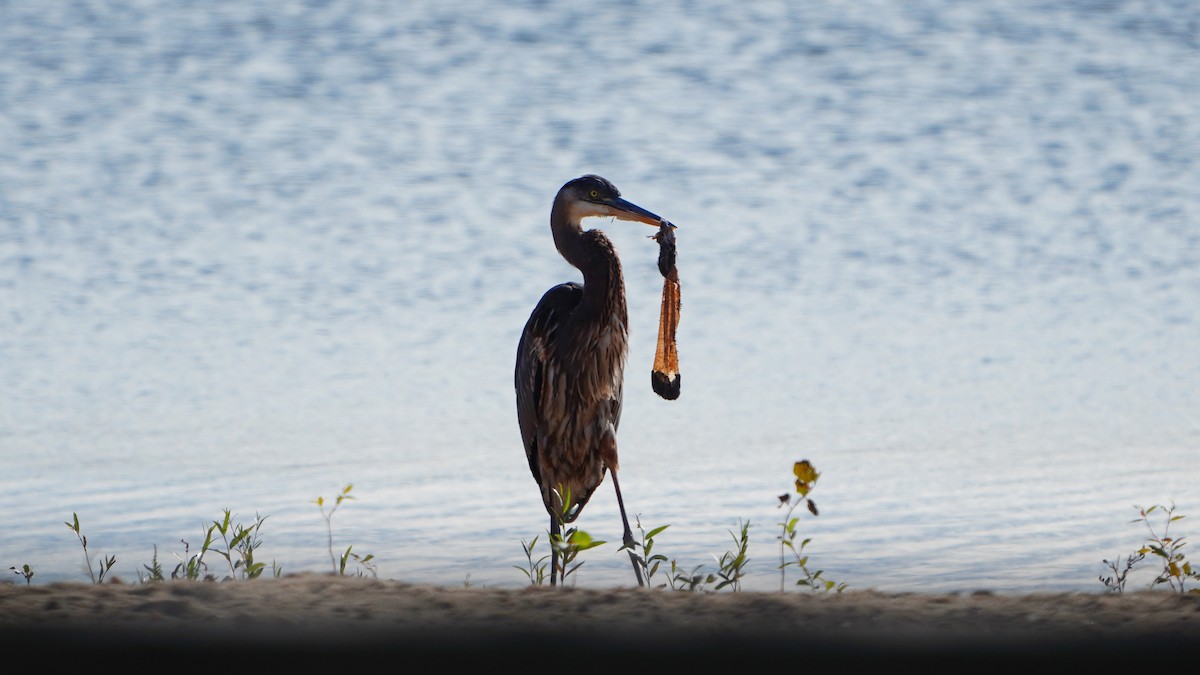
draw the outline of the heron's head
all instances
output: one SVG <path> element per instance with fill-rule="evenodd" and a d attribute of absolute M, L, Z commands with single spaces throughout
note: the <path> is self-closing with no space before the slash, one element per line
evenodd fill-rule
<path fill-rule="evenodd" d="M 619 190 L 609 181 L 596 175 L 586 175 L 567 182 L 560 190 L 557 199 L 565 208 L 569 221 L 577 224 L 585 217 L 612 217 L 629 221 L 641 222 L 656 227 L 660 226 L 660 217 L 644 209 L 621 198 Z"/>

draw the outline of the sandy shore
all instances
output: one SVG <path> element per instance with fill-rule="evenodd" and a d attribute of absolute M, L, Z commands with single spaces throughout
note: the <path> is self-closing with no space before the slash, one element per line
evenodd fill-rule
<path fill-rule="evenodd" d="M 537 656 L 583 658 L 572 670 L 608 670 L 657 663 L 708 665 L 755 664 L 794 669 L 817 662 L 894 662 L 904 659 L 983 662 L 1093 659 L 1143 661 L 1166 655 L 1200 657 L 1200 596 L 1146 591 L 1124 594 L 895 594 L 861 591 L 816 596 L 803 593 L 691 593 L 623 588 L 606 590 L 450 588 L 357 578 L 299 575 L 277 579 L 217 583 L 103 584 L 59 583 L 43 585 L 0 584 L 0 646 L 9 657 L 27 651 L 64 658 L 132 657 L 147 665 L 200 655 L 218 660 L 260 658 L 276 664 L 289 659 L 311 665 L 323 661 L 349 668 L 367 667 L 378 659 L 439 659 L 438 663 L 535 666 Z"/>

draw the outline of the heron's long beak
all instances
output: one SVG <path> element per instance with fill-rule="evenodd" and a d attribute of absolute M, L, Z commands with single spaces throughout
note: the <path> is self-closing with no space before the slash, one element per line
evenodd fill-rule
<path fill-rule="evenodd" d="M 605 204 L 613 209 L 612 216 L 619 219 L 644 223 L 657 228 L 663 220 L 657 215 L 621 198 L 617 197 L 612 199 L 604 200 Z"/>

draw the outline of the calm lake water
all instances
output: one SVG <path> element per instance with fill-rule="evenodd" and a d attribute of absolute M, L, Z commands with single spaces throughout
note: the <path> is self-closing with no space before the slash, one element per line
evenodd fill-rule
<path fill-rule="evenodd" d="M 88 579 L 80 544 L 63 523 L 77 513 L 93 556 L 116 556 L 113 574 L 132 581 L 156 553 L 168 568 L 226 508 L 243 524 L 265 515 L 258 557 L 290 572 L 330 570 L 326 523 L 314 501 L 352 483 L 354 497 L 332 516 L 334 547 L 372 555 L 382 579 L 520 587 L 523 541 L 545 532 L 547 522 L 521 448 L 511 382 L 517 336 L 544 289 L 579 276 L 554 250 L 548 227 L 549 204 L 561 183 L 586 172 L 607 176 L 632 201 L 676 222 L 684 305 L 680 336 L 682 397 L 664 402 L 649 387 L 661 283 L 649 227 L 596 220 L 623 252 L 633 333 L 620 438 L 625 501 L 647 527 L 669 524 L 654 548 L 686 569 L 713 568 L 743 521 L 751 522 L 747 589 L 779 588 L 777 495 L 790 490 L 792 462 L 809 458 L 823 474 L 812 496 L 822 514 L 800 520 L 813 567 L 856 590 L 1102 591 L 1103 560 L 1131 553 L 1145 537 L 1132 505 L 1176 502 L 1180 514 L 1200 514 L 1200 10 L 1193 2 L 929 2 L 898 3 L 540 2 L 108 2 L 0 2 L 0 567 L 32 565 L 36 582 Z M 578 586 L 632 585 L 611 487 L 601 489 L 577 525 L 610 544 L 585 553 Z"/>

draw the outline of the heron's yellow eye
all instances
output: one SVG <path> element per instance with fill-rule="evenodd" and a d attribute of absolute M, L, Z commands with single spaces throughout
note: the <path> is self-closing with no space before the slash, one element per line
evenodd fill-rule
<path fill-rule="evenodd" d="M 593 189 L 590 193 L 591 198 L 595 199 L 599 197 L 599 193 L 598 190 Z"/>

